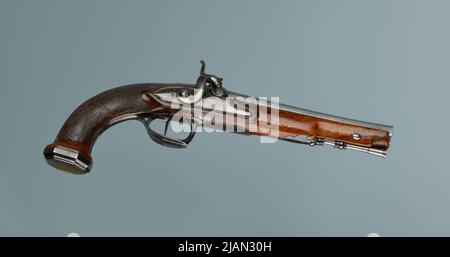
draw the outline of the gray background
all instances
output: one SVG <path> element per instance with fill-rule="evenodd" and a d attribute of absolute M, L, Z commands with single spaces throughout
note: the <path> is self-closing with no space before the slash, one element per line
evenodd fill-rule
<path fill-rule="evenodd" d="M 384 236 L 411 235 L 450 235 L 449 103 L 450 89 L 450 1 L 444 1 L 105 1 L 36 1 L 0 0 L 0 144 L 0 235 L 64 236 L 72 232 L 87 236 L 111 235 L 212 236 L 365 236 L 369 233 L 378 233 Z M 199 72 L 199 61 L 203 57 L 207 62 L 207 71 L 223 76 L 225 86 L 231 90 L 255 96 L 279 96 L 282 102 L 306 108 L 364 120 L 395 125 L 393 143 L 387 160 L 355 152 L 316 147 L 312 148 L 290 143 L 259 144 L 259 138 L 220 133 L 198 135 L 187 150 L 168 149 L 151 142 L 139 122 L 125 122 L 110 129 L 99 138 L 93 152 L 95 161 L 92 174 L 75 176 L 54 170 L 45 163 L 42 154 L 43 147 L 52 141 L 69 113 L 90 96 L 119 85 L 140 82 L 194 82 Z"/>

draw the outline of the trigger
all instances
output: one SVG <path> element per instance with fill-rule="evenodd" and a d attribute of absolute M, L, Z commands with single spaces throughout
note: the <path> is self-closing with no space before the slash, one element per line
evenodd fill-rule
<path fill-rule="evenodd" d="M 172 116 L 170 116 L 166 122 L 164 130 L 164 136 L 168 135 L 167 134 L 169 124 L 172 119 Z"/>

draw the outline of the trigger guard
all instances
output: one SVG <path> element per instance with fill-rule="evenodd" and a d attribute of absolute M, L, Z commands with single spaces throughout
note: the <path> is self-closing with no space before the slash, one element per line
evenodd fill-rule
<path fill-rule="evenodd" d="M 167 147 L 176 148 L 186 148 L 193 138 L 195 134 L 196 127 L 194 122 L 191 123 L 191 131 L 188 136 L 184 139 L 177 139 L 168 137 L 165 135 L 161 135 L 161 134 L 155 131 L 150 127 L 150 123 L 157 118 L 150 118 L 146 119 L 139 119 L 144 125 L 150 138 L 155 142 L 159 144 Z M 167 121 L 165 128 L 165 134 L 167 130 L 168 124 L 171 120 L 170 117 Z"/>

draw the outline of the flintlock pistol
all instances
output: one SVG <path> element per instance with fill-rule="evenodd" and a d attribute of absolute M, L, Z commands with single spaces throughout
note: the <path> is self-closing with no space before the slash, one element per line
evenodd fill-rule
<path fill-rule="evenodd" d="M 198 128 L 217 128 L 230 132 L 247 135 L 255 135 L 313 146 L 328 145 L 338 149 L 350 149 L 368 153 L 376 156 L 385 157 L 389 146 L 393 130 L 391 126 L 345 118 L 269 101 L 264 101 L 260 98 L 253 98 L 224 89 L 221 78 L 215 75 L 205 73 L 205 64 L 202 60 L 200 74 L 195 84 L 181 84 L 145 83 L 122 86 L 105 91 L 85 101 L 66 120 L 53 143 L 45 146 L 44 155 L 47 162 L 56 168 L 76 174 L 83 174 L 89 172 L 92 166 L 91 151 L 98 136 L 109 127 L 122 121 L 134 119 L 143 123 L 151 139 L 164 146 L 176 148 L 185 148 L 193 138 Z M 174 121 L 188 125 L 189 129 L 187 137 L 182 139 L 167 136 L 168 124 Z M 164 133 L 157 132 L 149 125 L 157 119 L 165 121 Z"/>

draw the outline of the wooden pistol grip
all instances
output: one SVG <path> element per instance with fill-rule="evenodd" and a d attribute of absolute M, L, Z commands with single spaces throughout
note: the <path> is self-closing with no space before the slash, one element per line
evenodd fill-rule
<path fill-rule="evenodd" d="M 44 150 L 44 155 L 48 163 L 56 168 L 76 174 L 83 174 L 89 172 L 92 165 L 91 151 L 95 142 L 97 137 L 106 129 L 110 126 L 121 121 L 135 118 L 140 115 L 150 115 L 151 110 L 142 97 L 143 93 L 153 88 L 157 88 L 156 84 L 137 84 L 118 87 L 101 93 L 89 99 L 82 104 L 71 114 L 62 127 L 53 143 L 48 145 Z"/>

